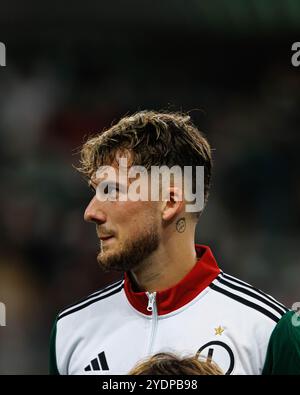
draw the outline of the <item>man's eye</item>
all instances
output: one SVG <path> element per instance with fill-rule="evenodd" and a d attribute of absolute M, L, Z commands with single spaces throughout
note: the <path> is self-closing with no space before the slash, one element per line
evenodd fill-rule
<path fill-rule="evenodd" d="M 106 194 L 110 193 L 114 191 L 117 191 L 118 193 L 119 189 L 119 188 L 115 186 L 109 185 L 111 186 L 106 185 L 104 189 L 104 193 Z"/>

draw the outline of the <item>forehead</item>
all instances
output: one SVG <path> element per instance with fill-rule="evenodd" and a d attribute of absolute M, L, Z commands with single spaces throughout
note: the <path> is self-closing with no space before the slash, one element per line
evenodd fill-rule
<path fill-rule="evenodd" d="M 107 178 L 111 175 L 115 174 L 117 175 L 121 172 L 126 172 L 132 166 L 133 160 L 133 153 L 126 149 L 119 150 L 111 157 L 105 157 L 103 161 L 94 172 L 91 177 L 92 183 L 99 182 L 100 179 Z"/>
<path fill-rule="evenodd" d="M 99 166 L 97 170 L 92 176 L 89 181 L 89 184 L 98 184 L 103 181 L 108 182 L 115 182 L 121 185 L 125 180 L 131 182 L 138 179 L 142 176 L 143 180 L 148 179 L 148 173 L 147 169 L 141 166 L 130 166 L 130 164 L 126 158 L 120 158 L 119 163 L 114 163 L 110 165 Z"/>

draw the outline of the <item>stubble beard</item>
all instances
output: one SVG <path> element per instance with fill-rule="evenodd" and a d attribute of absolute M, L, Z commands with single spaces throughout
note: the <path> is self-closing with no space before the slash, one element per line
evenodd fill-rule
<path fill-rule="evenodd" d="M 109 248 L 105 248 L 102 242 L 100 242 L 100 252 L 97 257 L 97 260 L 100 266 L 105 272 L 113 271 L 118 271 L 122 272 L 129 271 L 141 265 L 145 259 L 149 257 L 152 253 L 158 249 L 160 241 L 157 225 L 153 223 L 152 225 L 138 234 L 138 236 L 133 239 L 127 239 L 118 251 L 110 253 Z"/>

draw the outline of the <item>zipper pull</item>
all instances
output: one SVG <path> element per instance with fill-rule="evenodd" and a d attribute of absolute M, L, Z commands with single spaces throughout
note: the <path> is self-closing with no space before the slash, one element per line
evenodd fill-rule
<path fill-rule="evenodd" d="M 148 302 L 147 311 L 152 312 L 153 310 L 153 308 L 155 301 L 156 292 L 152 293 L 147 292 L 148 300 Z"/>

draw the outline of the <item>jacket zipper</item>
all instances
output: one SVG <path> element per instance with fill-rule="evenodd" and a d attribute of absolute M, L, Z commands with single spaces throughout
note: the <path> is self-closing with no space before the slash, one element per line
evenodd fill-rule
<path fill-rule="evenodd" d="M 146 292 L 148 298 L 148 302 L 147 311 L 152 312 L 152 322 L 150 339 L 148 347 L 148 355 L 152 355 L 153 350 L 153 346 L 155 339 L 157 327 L 158 319 L 157 309 L 156 298 L 156 292 L 150 293 L 151 292 Z"/>

